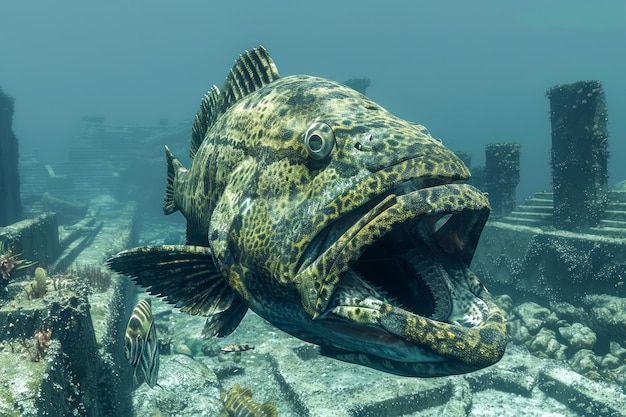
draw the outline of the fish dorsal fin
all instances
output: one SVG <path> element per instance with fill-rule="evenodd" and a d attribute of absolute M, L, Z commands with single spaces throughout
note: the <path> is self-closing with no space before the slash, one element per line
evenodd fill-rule
<path fill-rule="evenodd" d="M 224 112 L 219 110 L 219 98 L 220 92 L 217 86 L 213 85 L 210 91 L 204 95 L 199 109 L 195 117 L 194 123 L 192 127 L 192 137 L 190 147 L 190 158 L 193 160 L 197 151 L 205 136 L 207 131 L 213 124 L 219 115 L 220 115 Z"/>
<path fill-rule="evenodd" d="M 215 122 L 219 116 L 240 99 L 275 80 L 280 78 L 276 65 L 264 47 L 260 46 L 251 51 L 247 51 L 239 57 L 234 66 L 232 67 L 221 91 L 215 86 L 203 97 L 200 108 L 196 115 L 192 130 L 192 138 L 190 148 L 190 155 L 193 160 L 207 132 Z"/>
<path fill-rule="evenodd" d="M 279 78 L 280 76 L 274 62 L 263 45 L 250 51 L 247 51 L 239 57 L 227 78 L 221 92 L 223 103 L 226 109 L 240 99 Z"/>

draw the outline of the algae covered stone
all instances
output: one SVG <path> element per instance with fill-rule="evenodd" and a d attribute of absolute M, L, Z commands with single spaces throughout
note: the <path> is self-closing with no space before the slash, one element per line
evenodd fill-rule
<path fill-rule="evenodd" d="M 568 345 L 575 349 L 591 349 L 595 345 L 597 338 L 595 333 L 589 328 L 580 323 L 575 323 L 570 326 L 564 327 L 560 327 L 558 330 L 559 334 L 567 341 Z"/>
<path fill-rule="evenodd" d="M 527 348 L 537 356 L 544 358 L 556 358 L 561 359 L 564 355 L 564 346 L 556 340 L 556 335 L 554 331 L 546 328 L 542 328 L 530 341 L 526 343 Z"/>
<path fill-rule="evenodd" d="M 594 353 L 594 352 L 588 349 L 581 349 L 573 355 L 573 356 L 568 362 L 574 371 L 578 372 L 580 374 L 593 379 L 600 379 L 600 374 L 598 366 L 599 359 Z"/>
<path fill-rule="evenodd" d="M 520 305 L 514 309 L 514 313 L 520 318 L 525 326 L 531 334 L 536 334 L 544 325 L 552 312 L 548 309 L 533 302 L 527 302 Z"/>

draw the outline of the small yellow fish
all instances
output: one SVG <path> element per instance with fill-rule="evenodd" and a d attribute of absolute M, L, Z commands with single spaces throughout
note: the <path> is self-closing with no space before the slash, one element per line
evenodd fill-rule
<path fill-rule="evenodd" d="M 255 347 L 247 344 L 231 344 L 221 349 L 221 351 L 225 353 L 236 352 L 241 352 L 255 349 Z"/>
<path fill-rule="evenodd" d="M 159 354 L 158 339 L 156 329 L 154 325 L 150 299 L 140 300 L 133 310 L 126 329 L 124 344 L 125 356 L 134 369 L 133 375 L 135 383 L 137 383 L 136 374 L 138 367 L 147 384 L 152 388 L 157 384 L 159 364 Z"/>
<path fill-rule="evenodd" d="M 277 417 L 277 411 L 275 406 L 269 403 L 259 404 L 252 401 L 252 391 L 248 388 L 241 388 L 239 384 L 235 384 L 229 391 L 225 391 L 221 393 L 221 398 L 224 404 L 224 410 L 220 413 L 218 417 Z"/>

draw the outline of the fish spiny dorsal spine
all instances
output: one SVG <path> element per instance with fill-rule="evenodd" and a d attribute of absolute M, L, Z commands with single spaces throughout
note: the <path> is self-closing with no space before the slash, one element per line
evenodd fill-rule
<path fill-rule="evenodd" d="M 280 78 L 276 65 L 263 46 L 259 46 L 251 51 L 247 51 L 239 57 L 229 74 L 222 89 L 223 105 L 225 109 L 229 108 L 234 103 L 250 93 L 255 91 L 277 79 Z"/>
<path fill-rule="evenodd" d="M 196 153 L 202 142 L 207 131 L 213 124 L 217 118 L 223 112 L 217 111 L 220 91 L 217 86 L 213 85 L 210 91 L 204 95 L 199 109 L 195 117 L 194 123 L 192 127 L 192 137 L 190 147 L 190 157 L 192 161 L 195 157 Z"/>
<path fill-rule="evenodd" d="M 263 46 L 259 46 L 251 51 L 247 51 L 239 57 L 228 76 L 221 91 L 215 86 L 203 97 L 200 108 L 196 115 L 192 130 L 192 136 L 190 148 L 190 156 L 193 160 L 207 132 L 215 122 L 230 106 L 243 97 L 280 78 L 276 65 Z"/>
<path fill-rule="evenodd" d="M 165 146 L 167 163 L 167 176 L 166 191 L 163 204 L 163 213 L 166 215 L 176 212 L 178 208 L 175 201 L 175 182 L 177 175 L 184 175 L 187 171 L 175 157 L 167 146 Z"/>

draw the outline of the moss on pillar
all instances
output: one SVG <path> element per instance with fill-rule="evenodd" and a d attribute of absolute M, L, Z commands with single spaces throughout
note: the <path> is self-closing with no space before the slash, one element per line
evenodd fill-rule
<path fill-rule="evenodd" d="M 578 231 L 583 231 L 589 227 L 597 225 L 605 210 L 608 198 L 608 150 L 607 141 L 608 137 L 606 108 L 603 90 L 600 81 L 581 81 L 575 83 L 557 86 L 547 90 L 547 96 L 550 101 L 552 133 L 552 145 L 551 160 L 553 180 L 555 226 L 562 229 Z"/>
<path fill-rule="evenodd" d="M 18 141 L 12 129 L 12 121 L 14 110 L 14 99 L 0 88 L 0 226 L 4 226 L 20 220 L 21 216 L 20 185 L 18 171 Z"/>
<path fill-rule="evenodd" d="M 517 143 L 496 143 L 487 145 L 486 149 L 485 182 L 485 187 L 488 192 L 493 214 L 500 215 L 506 215 L 515 209 L 516 201 L 516 188 L 519 182 L 520 176 L 520 145 Z"/>

